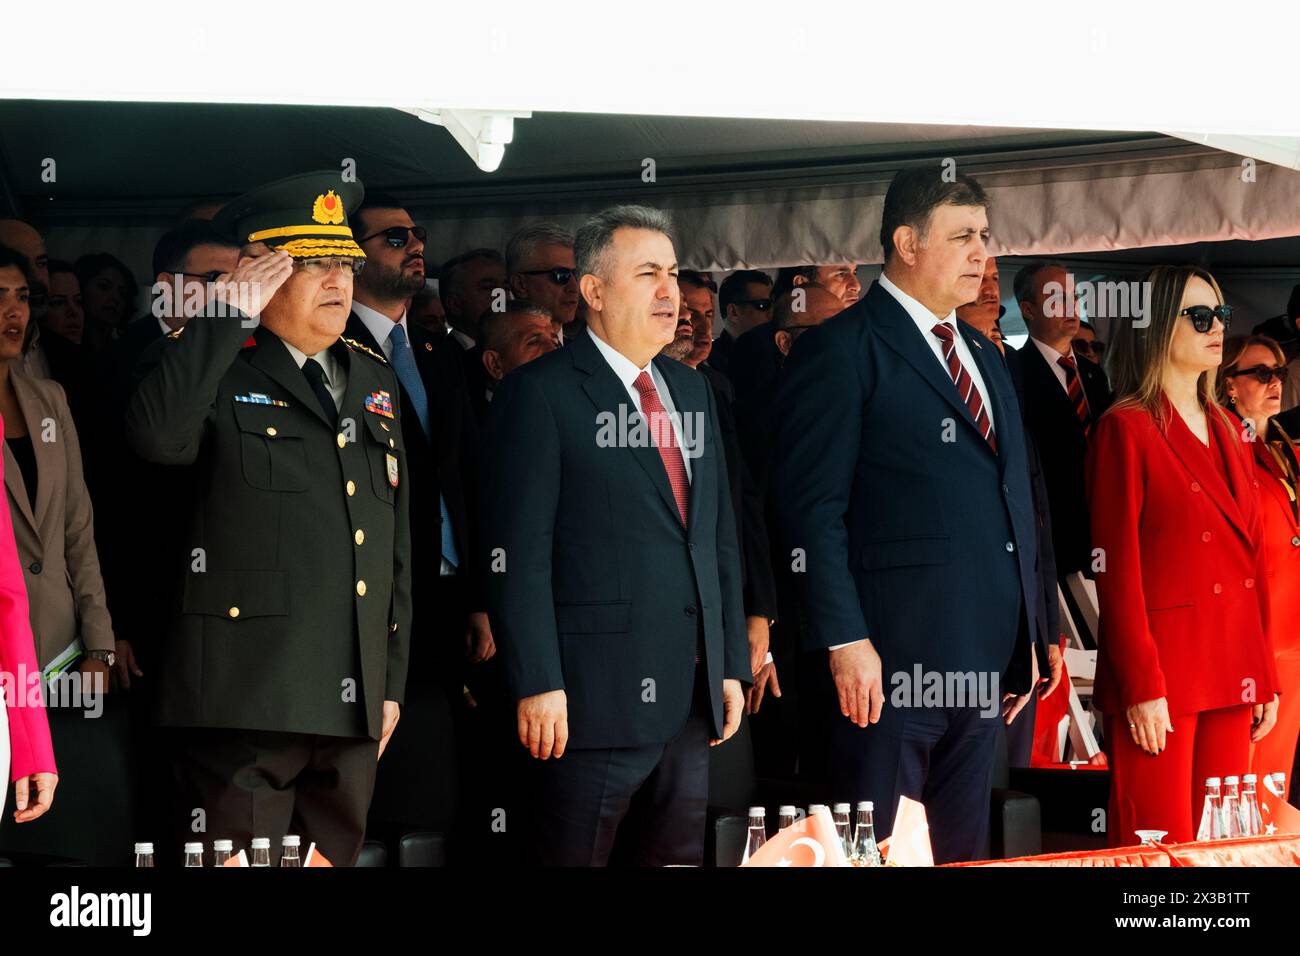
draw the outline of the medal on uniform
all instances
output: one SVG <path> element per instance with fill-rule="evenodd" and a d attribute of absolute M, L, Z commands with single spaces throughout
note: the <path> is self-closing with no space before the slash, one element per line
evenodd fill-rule
<path fill-rule="evenodd" d="M 394 417 L 391 394 L 384 390 L 379 390 L 366 396 L 364 406 L 367 411 L 390 419 Z"/>
<path fill-rule="evenodd" d="M 396 456 L 391 453 L 386 453 L 386 457 L 387 475 L 390 485 L 395 488 L 398 486 L 399 477 L 398 472 L 398 461 Z"/>

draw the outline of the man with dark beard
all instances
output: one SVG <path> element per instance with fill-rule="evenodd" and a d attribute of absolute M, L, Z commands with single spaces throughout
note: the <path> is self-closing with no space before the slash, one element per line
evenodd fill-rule
<path fill-rule="evenodd" d="M 391 364 L 400 384 L 403 437 L 407 451 L 412 551 L 413 630 L 403 719 L 378 773 L 367 833 L 388 843 L 416 830 L 451 831 L 458 805 L 454 721 L 461 723 L 467 662 L 483 663 L 496 652 L 476 584 L 470 576 L 477 452 L 476 429 L 458 348 L 444 336 L 433 335 L 407 320 L 406 302 L 425 286 L 424 232 L 393 197 L 370 193 L 352 217 L 354 232 L 368 259 L 358 278 L 346 334 L 383 355 Z"/>

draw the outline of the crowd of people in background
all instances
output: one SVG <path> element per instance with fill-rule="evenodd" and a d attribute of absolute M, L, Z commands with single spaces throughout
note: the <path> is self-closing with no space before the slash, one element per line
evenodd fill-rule
<path fill-rule="evenodd" d="M 960 716 L 891 718 L 888 673 L 915 662 L 965 670 L 990 641 L 978 667 L 1003 673 L 1013 649 L 1026 672 L 1001 723 L 1013 764 L 1029 762 L 1034 694 L 1050 694 L 1060 676 L 1058 582 L 1078 572 L 1096 581 L 1102 612 L 1096 697 L 1112 771 L 1111 842 L 1132 842 L 1132 829 L 1158 816 L 1175 839 L 1189 839 L 1205 776 L 1247 769 L 1290 771 L 1300 730 L 1300 657 L 1300 467 L 1300 302 L 1292 302 L 1288 342 L 1231 328 L 1231 310 L 1209 272 L 1177 266 L 1152 270 L 1150 326 L 1114 321 L 1105 343 L 1073 303 L 1049 305 L 1069 266 L 1048 260 L 1021 265 L 1011 290 L 1029 335 L 1017 350 L 1002 332 L 1004 290 L 986 244 L 988 199 L 972 179 L 948 183 L 899 177 L 886 204 L 884 275 L 864 291 L 852 261 L 731 271 L 722 278 L 667 263 L 676 328 L 661 351 L 705 384 L 727 489 L 718 498 L 740 571 L 745 729 L 708 751 L 720 790 L 729 767 L 751 764 L 757 777 L 823 780 L 838 800 L 876 795 L 876 827 L 886 834 L 898 794 L 925 797 L 940 858 L 978 857 L 984 828 L 956 840 L 944 824 L 987 811 L 986 730 Z M 607 273 L 619 236 L 668 233 L 656 218 L 613 220 L 597 265 L 574 233 L 552 222 L 529 223 L 497 248 L 470 248 L 433 263 L 424 230 L 397 198 L 371 192 L 347 217 L 366 265 L 351 278 L 346 337 L 392 370 L 400 407 L 401 482 L 410 497 L 412 638 L 401 714 L 376 772 L 365 833 L 394 847 L 411 831 L 446 833 L 453 861 L 510 859 L 523 851 L 493 814 L 523 814 L 540 740 L 528 741 L 520 701 L 552 690 L 524 672 L 549 665 L 518 651 L 527 604 L 475 564 L 494 542 L 527 526 L 573 566 L 566 600 L 583 601 L 576 583 L 634 566 L 619 552 L 570 553 L 565 542 L 584 508 L 594 520 L 621 507 L 602 486 L 556 490 L 548 525 L 529 510 L 544 471 L 581 484 L 581 459 L 558 461 L 536 442 L 565 443 L 536 407 L 553 404 L 558 351 L 592 362 L 618 315 Z M 176 566 L 193 558 L 188 515 L 202 456 L 189 466 L 151 461 L 128 434 L 141 382 L 192 318 L 178 303 L 208 299 L 250 252 L 208 204 L 158 237 L 149 277 L 137 276 L 109 251 L 51 259 L 40 232 L 26 221 L 0 220 L 0 394 L 8 514 L 25 584 L 36 668 L 101 680 L 109 691 L 104 719 L 46 702 L 59 779 L 54 811 L 38 822 L 37 793 L 53 768 L 14 763 L 21 811 L 0 822 L 0 848 L 48 857 L 114 863 L 129 846 L 122 833 L 153 834 L 180 812 L 170 786 L 177 743 L 155 713 L 166 706 L 171 609 L 191 599 Z M 574 791 L 548 777 L 553 862 L 618 860 L 611 835 L 594 851 L 557 823 Z M 575 633 L 630 630 L 627 581 L 614 583 L 601 613 L 555 602 Z M 956 443 L 968 461 L 939 444 L 941 421 L 955 415 L 977 429 Z M 568 711 L 599 715 L 599 694 L 576 695 L 570 672 Z M 649 768 L 618 793 L 634 806 L 653 788 Z M 141 301 L 141 286 L 169 289 L 170 309 Z M 638 736 L 586 742 L 607 756 Z M 707 458 L 686 458 L 687 482 L 699 484 Z M 1005 545 L 1005 567 L 969 543 Z M 675 370 L 653 384 L 684 400 Z M 707 600 L 691 595 L 686 616 L 711 614 Z M 1022 596 L 1002 606 L 987 598 L 999 588 Z M 658 401 L 625 380 L 634 402 Z M 963 614 L 983 629 L 966 640 Z M 582 768 L 574 749 L 556 764 Z"/>

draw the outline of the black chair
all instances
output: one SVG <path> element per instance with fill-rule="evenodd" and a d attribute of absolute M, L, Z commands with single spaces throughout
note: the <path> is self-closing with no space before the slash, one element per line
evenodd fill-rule
<path fill-rule="evenodd" d="M 1010 789 L 1008 762 L 1004 734 L 1000 734 L 1000 742 L 996 749 L 992 779 L 989 859 L 998 859 L 1034 855 L 1042 853 L 1042 827 L 1040 802 L 1036 797 Z"/>
<path fill-rule="evenodd" d="M 445 867 L 447 863 L 447 839 L 443 833 L 426 831 L 406 834 L 400 840 L 398 851 L 398 867 Z"/>

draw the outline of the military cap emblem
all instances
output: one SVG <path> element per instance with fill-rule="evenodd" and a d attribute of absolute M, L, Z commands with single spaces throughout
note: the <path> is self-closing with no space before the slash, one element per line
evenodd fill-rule
<path fill-rule="evenodd" d="M 332 189 L 323 194 L 317 196 L 314 202 L 312 212 L 312 219 L 318 223 L 328 225 L 336 225 L 342 223 L 344 219 L 344 213 L 342 201 Z"/>

